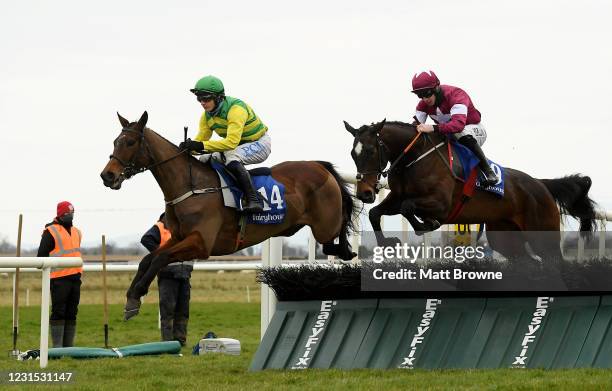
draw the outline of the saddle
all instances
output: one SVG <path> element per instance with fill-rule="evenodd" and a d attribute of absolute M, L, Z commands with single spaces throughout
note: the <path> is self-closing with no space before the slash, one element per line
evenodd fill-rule
<path fill-rule="evenodd" d="M 475 185 L 478 189 L 492 193 L 503 198 L 504 192 L 505 168 L 489 159 L 488 162 L 492 169 L 497 173 L 500 180 L 496 185 L 484 187 L 481 183 L 484 178 L 482 173 L 478 167 L 479 160 L 470 149 L 461 144 L 456 140 L 449 138 L 448 147 L 448 161 L 454 175 L 467 183 L 473 171 L 476 170 Z"/>
<path fill-rule="evenodd" d="M 255 188 L 261 197 L 264 203 L 264 212 L 247 214 L 247 223 L 254 224 L 278 224 L 284 221 L 286 209 L 285 202 L 285 186 L 276 180 L 271 175 L 271 169 L 267 167 L 257 167 L 249 171 Z M 227 207 L 233 208 L 240 212 L 242 211 L 242 200 L 244 192 L 238 185 L 233 175 L 227 170 L 223 164 L 215 161 L 211 161 L 212 168 L 216 171 L 221 183 L 224 205 Z"/>

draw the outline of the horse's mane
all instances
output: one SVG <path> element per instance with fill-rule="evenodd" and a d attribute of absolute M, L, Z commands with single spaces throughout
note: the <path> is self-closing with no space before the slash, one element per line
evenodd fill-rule
<path fill-rule="evenodd" d="M 392 128 L 399 129 L 399 132 L 392 132 L 394 133 L 405 134 L 403 135 L 414 134 L 407 131 L 415 132 L 413 133 L 416 134 L 416 126 L 411 123 L 404 122 L 400 121 L 385 121 L 383 128 L 383 132 L 386 127 L 389 126 Z M 446 139 L 444 135 L 437 132 L 427 134 L 431 141 L 438 142 L 441 140 Z M 370 129 L 382 123 L 382 121 L 377 123 L 370 126 Z"/>
<path fill-rule="evenodd" d="M 144 129 L 152 132 L 161 138 L 165 141 L 178 148 L 178 146 L 166 138 L 156 131 L 148 127 L 144 127 L 146 128 Z"/>
<path fill-rule="evenodd" d="M 409 123 L 398 121 L 386 121 L 386 124 L 395 125 L 402 127 L 407 127 L 414 128 L 414 125 L 413 125 Z"/>
<path fill-rule="evenodd" d="M 389 125 L 396 126 L 402 128 L 408 128 L 413 129 L 416 127 L 410 123 L 408 123 L 400 121 L 386 121 L 385 119 L 385 126 Z M 376 127 L 376 126 L 381 124 L 383 122 L 381 121 L 376 123 L 372 123 L 369 127 Z"/>
<path fill-rule="evenodd" d="M 156 131 L 146 126 L 144 130 L 146 130 L 150 131 L 171 145 L 177 148 L 178 150 L 178 145 L 175 144 L 171 141 L 166 138 Z M 205 166 L 206 165 L 210 166 L 210 159 L 209 161 L 205 163 L 201 161 L 196 157 L 190 154 L 189 153 L 189 158 L 193 159 L 193 161 L 197 162 L 197 164 Z"/>

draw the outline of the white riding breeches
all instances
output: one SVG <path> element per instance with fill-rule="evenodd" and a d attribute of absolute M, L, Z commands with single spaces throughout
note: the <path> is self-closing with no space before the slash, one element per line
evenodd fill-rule
<path fill-rule="evenodd" d="M 453 135 L 457 140 L 464 136 L 470 135 L 475 138 L 479 146 L 482 146 L 486 140 L 487 136 L 486 130 L 483 125 L 480 123 L 478 124 L 466 125 L 462 132 L 457 133 L 453 133 Z"/>
<path fill-rule="evenodd" d="M 202 155 L 199 160 L 206 163 L 212 156 L 215 160 L 222 162 L 226 165 L 232 161 L 238 161 L 245 165 L 256 164 L 265 161 L 271 152 L 271 138 L 267 132 L 262 137 L 255 141 L 242 144 L 237 147 L 233 150 Z"/>

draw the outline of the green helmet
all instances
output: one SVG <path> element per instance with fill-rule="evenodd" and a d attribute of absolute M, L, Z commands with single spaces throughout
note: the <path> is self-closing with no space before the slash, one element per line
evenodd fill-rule
<path fill-rule="evenodd" d="M 224 87 L 222 81 L 218 78 L 212 75 L 208 75 L 198 80 L 194 88 L 189 91 L 197 95 L 211 94 L 216 95 L 224 95 Z"/>

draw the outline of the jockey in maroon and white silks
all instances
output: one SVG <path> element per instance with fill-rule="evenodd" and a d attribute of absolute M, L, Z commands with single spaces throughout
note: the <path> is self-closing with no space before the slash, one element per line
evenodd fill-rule
<path fill-rule="evenodd" d="M 435 131 L 453 136 L 463 145 L 469 148 L 480 160 L 479 166 L 484 175 L 484 185 L 494 185 L 499 181 L 496 175 L 489 165 L 486 157 L 480 147 L 485 142 L 487 135 L 485 128 L 481 125 L 481 115 L 466 92 L 460 88 L 448 85 L 442 85 L 433 71 L 426 71 L 415 74 L 412 81 L 413 92 L 420 98 L 414 115 L 415 123 L 419 132 L 429 133 Z M 425 125 L 428 115 L 434 121 L 436 125 Z"/>
<path fill-rule="evenodd" d="M 415 115 L 419 123 L 425 123 L 428 115 L 436 124 L 433 128 L 441 133 L 458 133 L 463 131 L 466 125 L 476 125 L 480 123 L 481 119 L 481 114 L 474 106 L 470 98 L 466 92 L 457 87 L 446 85 L 439 85 L 440 91 L 441 101 L 438 106 L 429 106 L 421 99 L 417 105 Z"/>

